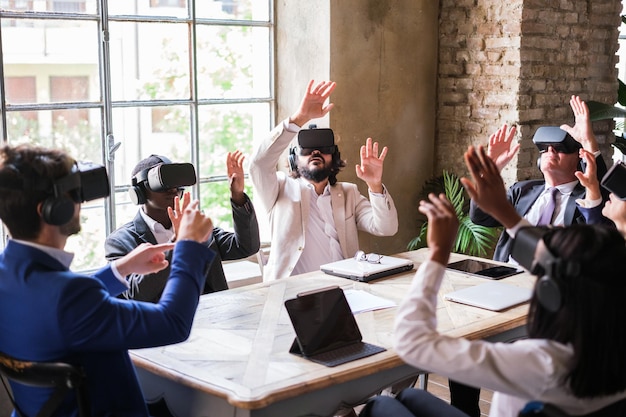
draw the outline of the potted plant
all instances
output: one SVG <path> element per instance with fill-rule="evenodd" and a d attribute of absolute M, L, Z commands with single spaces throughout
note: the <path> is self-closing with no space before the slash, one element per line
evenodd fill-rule
<path fill-rule="evenodd" d="M 469 200 L 466 196 L 465 190 L 460 181 L 459 177 L 454 174 L 444 170 L 442 175 L 428 180 L 424 185 L 420 193 L 420 200 L 426 199 L 429 193 L 439 194 L 443 192 L 451 202 L 459 219 L 459 228 L 454 246 L 453 251 L 473 256 L 488 257 L 500 232 L 498 228 L 487 227 L 474 224 L 469 217 Z M 426 240 L 428 224 L 426 217 L 420 213 L 420 233 L 408 243 L 407 250 L 414 250 L 428 246 Z"/>

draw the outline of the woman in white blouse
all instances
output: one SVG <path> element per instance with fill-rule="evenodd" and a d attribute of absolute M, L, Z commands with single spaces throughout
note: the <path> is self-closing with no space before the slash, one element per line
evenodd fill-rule
<path fill-rule="evenodd" d="M 544 243 L 551 254 L 567 263 L 577 263 L 579 273 L 563 272 L 557 276 L 562 299 L 560 308 L 553 313 L 540 303 L 535 292 L 531 300 L 527 323 L 529 338 L 510 343 L 498 343 L 445 336 L 437 332 L 436 312 L 437 296 L 458 228 L 458 221 L 453 207 L 443 194 L 439 196 L 431 194 L 428 200 L 420 202 L 419 211 L 428 216 L 428 232 L 429 260 L 420 265 L 408 295 L 398 309 L 394 337 L 396 353 L 408 364 L 470 385 L 495 390 L 489 416 L 516 417 L 527 402 L 534 400 L 552 404 L 573 415 L 588 414 L 626 398 L 626 333 L 623 329 L 626 318 L 626 304 L 623 300 L 626 290 L 626 244 L 620 233 L 613 228 L 600 225 L 579 225 L 554 229 L 544 236 Z M 506 200 L 504 184 L 496 167 L 481 147 L 469 149 L 465 156 L 473 181 L 464 178 L 463 182 L 469 194 L 482 208 L 500 220 L 512 235 L 522 220 Z M 395 397 L 381 396 L 371 399 L 361 413 L 361 417 L 418 417 L 466 416 L 462 412 L 425 391 L 407 388 Z M 614 415 L 626 415 L 626 401 L 622 401 Z"/>

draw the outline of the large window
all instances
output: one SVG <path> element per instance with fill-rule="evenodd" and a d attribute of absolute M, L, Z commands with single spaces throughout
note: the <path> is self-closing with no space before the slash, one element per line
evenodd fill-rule
<path fill-rule="evenodd" d="M 273 42 L 272 1 L 265 0 L 0 0 L 1 70 L 2 140 L 11 144 L 26 142 L 64 148 L 79 160 L 89 160 L 105 165 L 112 181 L 111 198 L 82 204 L 83 231 L 68 242 L 68 250 L 76 252 L 73 269 L 92 269 L 104 265 L 104 240 L 107 234 L 133 218 L 137 210 L 128 197 L 131 171 L 138 161 L 152 154 L 164 155 L 176 162 L 191 162 L 196 166 L 200 182 L 190 190 L 219 227 L 231 228 L 230 204 L 225 165 L 226 153 L 239 149 L 250 156 L 253 137 L 267 134 L 273 122 L 272 48 Z"/>

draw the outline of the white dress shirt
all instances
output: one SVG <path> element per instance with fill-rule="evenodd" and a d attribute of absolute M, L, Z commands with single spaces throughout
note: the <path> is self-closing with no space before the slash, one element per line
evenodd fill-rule
<path fill-rule="evenodd" d="M 328 183 L 321 195 L 318 195 L 313 184 L 302 178 L 299 179 L 311 193 L 310 200 L 309 216 L 305 233 L 306 239 L 306 243 L 303 248 L 302 253 L 291 275 L 304 273 L 319 270 L 320 265 L 331 262 L 343 259 L 342 251 L 339 243 L 339 239 L 332 214 L 330 187 Z"/>
<path fill-rule="evenodd" d="M 394 334 L 394 347 L 399 356 L 409 365 L 451 378 L 462 383 L 493 390 L 494 394 L 489 415 L 493 417 L 516 417 L 520 409 L 529 401 L 534 400 L 552 403 L 566 412 L 578 415 L 593 412 L 626 397 L 626 392 L 607 397 L 587 398 L 575 398 L 561 382 L 568 369 L 568 364 L 573 354 L 571 346 L 544 339 L 524 339 L 509 343 L 497 343 L 446 336 L 438 333 L 436 315 L 437 295 L 446 270 L 445 266 L 433 261 L 427 261 L 420 265 L 408 295 L 398 308 Z"/>
<path fill-rule="evenodd" d="M 153 234 L 158 244 L 168 243 L 174 235 L 173 226 L 167 229 L 160 223 L 156 221 L 144 212 L 143 207 L 138 210 L 142 218 L 146 223 L 150 230 Z"/>
<path fill-rule="evenodd" d="M 578 183 L 578 179 L 569 183 L 559 185 L 553 188 L 557 188 L 559 192 L 556 193 L 556 204 L 554 213 L 550 224 L 555 225 L 564 225 L 564 216 L 567 202 L 570 197 L 572 192 Z M 549 190 L 554 187 L 550 187 L 547 183 L 544 190 L 531 207 L 524 217 L 532 224 L 536 225 L 544 208 L 548 205 L 550 198 L 550 194 Z"/>

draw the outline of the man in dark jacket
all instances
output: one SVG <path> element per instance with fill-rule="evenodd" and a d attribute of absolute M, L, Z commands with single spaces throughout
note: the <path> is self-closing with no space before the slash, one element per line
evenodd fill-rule
<path fill-rule="evenodd" d="M 147 242 L 153 244 L 176 240 L 176 220 L 168 212 L 182 197 L 183 207 L 189 200 L 189 193 L 183 194 L 182 185 L 190 185 L 195 182 L 195 172 L 193 172 L 193 181 L 183 184 L 170 184 L 166 186 L 171 188 L 153 190 L 148 179 L 150 170 L 171 163 L 167 157 L 152 155 L 138 163 L 132 172 L 133 182 L 130 192 L 132 201 L 142 205 L 135 218 L 110 234 L 105 241 L 105 257 L 111 261 L 123 256 L 142 243 Z M 240 259 L 253 255 L 259 250 L 260 244 L 258 225 L 254 208 L 249 198 L 244 192 L 243 156 L 240 151 L 228 154 L 227 163 L 227 170 L 230 186 L 234 233 L 215 227 L 210 239 L 204 243 L 218 255 L 206 273 L 206 283 L 202 293 L 209 293 L 228 289 L 227 283 L 221 261 Z M 156 302 L 161 296 L 169 274 L 169 267 L 162 271 L 148 275 L 133 274 L 128 277 L 130 289 L 122 295 L 129 299 Z"/>

